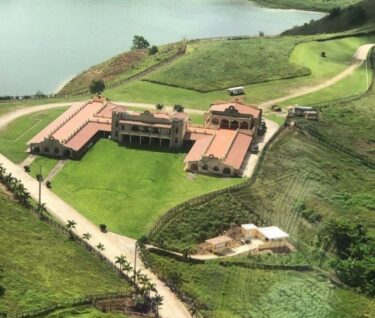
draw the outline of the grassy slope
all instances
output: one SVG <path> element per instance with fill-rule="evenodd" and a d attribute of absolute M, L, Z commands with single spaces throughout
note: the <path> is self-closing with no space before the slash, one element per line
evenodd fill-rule
<path fill-rule="evenodd" d="M 290 57 L 290 63 L 298 64 L 311 70 L 312 75 L 286 80 L 278 80 L 270 82 L 247 85 L 245 88 L 247 94 L 242 97 L 246 102 L 253 103 L 258 103 L 286 95 L 299 87 L 308 86 L 320 83 L 323 80 L 329 79 L 349 66 L 351 62 L 351 58 L 358 46 L 375 40 L 371 37 L 352 37 L 350 38 L 321 42 L 314 41 L 300 44 L 295 48 Z M 221 100 L 232 100 L 225 90 L 206 93 L 200 93 L 195 91 L 142 81 L 137 81 L 119 87 L 115 89 L 106 91 L 106 95 L 114 100 L 132 100 L 130 101 L 171 104 L 180 103 L 190 108 L 203 109 L 208 109 L 209 105 L 214 101 Z M 325 50 L 329 57 L 325 59 L 320 58 L 320 53 Z M 354 89 L 350 88 L 346 93 L 354 93 Z M 337 97 L 341 96 L 341 92 L 336 92 Z M 175 62 L 168 67 L 172 68 Z"/>
<path fill-rule="evenodd" d="M 373 212 L 375 208 L 375 172 L 362 166 L 349 157 L 326 148 L 301 134 L 291 130 L 286 130 L 272 146 L 267 155 L 255 184 L 251 187 L 234 194 L 231 199 L 213 199 L 204 206 L 190 209 L 183 215 L 171 221 L 159 234 L 165 241 L 169 248 L 179 248 L 182 244 L 193 244 L 198 242 L 202 232 L 210 235 L 212 227 L 220 227 L 223 221 L 227 228 L 230 224 L 229 217 L 237 223 L 259 222 L 267 225 L 277 225 L 290 234 L 293 240 L 311 244 L 317 228 L 298 216 L 294 204 L 299 200 L 305 201 L 306 206 L 321 214 L 324 219 L 330 216 L 338 216 L 350 219 L 356 218 L 360 222 L 366 223 L 370 230 L 375 234 L 375 218 Z M 244 211 L 246 207 L 234 208 L 233 202 L 239 202 L 251 209 L 251 213 L 242 216 L 235 211 Z M 211 217 L 216 213 L 223 213 L 220 218 Z"/>
<path fill-rule="evenodd" d="M 0 130 L 0 152 L 16 163 L 22 162 L 28 155 L 25 151 L 27 147 L 26 143 L 40 131 L 67 109 L 66 107 L 62 107 L 51 110 L 39 112 L 21 117 L 9 124 L 4 130 Z"/>
<path fill-rule="evenodd" d="M 335 288 L 325 279 L 315 273 L 310 272 L 304 273 L 288 271 L 264 270 L 255 270 L 242 268 L 237 266 L 223 267 L 214 262 L 195 265 L 176 261 L 167 257 L 151 254 L 152 268 L 163 275 L 163 268 L 179 273 L 184 277 L 181 290 L 197 300 L 202 306 L 201 313 L 208 318 L 228 318 L 251 317 L 263 318 L 270 317 L 285 317 L 292 318 L 309 317 L 313 318 L 320 317 L 341 317 L 345 318 L 364 317 L 369 317 L 375 314 L 375 305 L 370 300 L 351 291 Z"/>
<path fill-rule="evenodd" d="M 40 166 L 42 169 L 42 173 L 43 179 L 45 179 L 58 162 L 58 159 L 50 158 L 46 157 L 38 156 L 32 163 L 30 166 L 31 172 L 30 170 L 30 175 L 35 178 L 40 172 Z"/>
<path fill-rule="evenodd" d="M 228 41 L 216 41 L 191 45 L 189 54 L 183 57 L 174 63 L 146 77 L 150 81 L 168 85 L 191 89 L 203 92 L 222 89 L 232 86 L 261 82 L 283 78 L 287 78 L 301 76 L 309 74 L 309 70 L 289 62 L 289 56 L 295 45 L 301 41 L 301 39 L 295 38 L 282 38 L 280 39 L 259 39 Z"/>
<path fill-rule="evenodd" d="M 107 292 L 122 291 L 128 288 L 107 266 L 80 246 L 53 230 L 46 224 L 35 218 L 32 214 L 5 198 L 4 194 L 0 193 L 0 256 L 0 267 L 3 271 L 3 277 L 1 283 L 6 289 L 5 297 L 0 297 L 0 311 L 12 313 L 49 305 L 58 302 L 91 294 Z"/>
<path fill-rule="evenodd" d="M 73 93 L 87 90 L 92 80 L 100 78 L 108 82 L 112 82 L 121 79 L 125 79 L 146 69 L 176 54 L 178 50 L 178 45 L 167 45 L 159 47 L 159 53 L 150 56 L 147 49 L 141 50 L 137 50 L 123 53 L 114 57 L 83 72 L 70 81 L 60 90 L 59 94 L 71 94 Z"/>
<path fill-rule="evenodd" d="M 306 23 L 302 26 L 298 26 L 284 32 L 283 34 L 292 35 L 304 35 L 311 34 L 332 33 L 345 31 L 358 28 L 365 28 L 370 25 L 373 32 L 374 30 L 373 24 L 375 21 L 375 2 L 372 0 L 363 0 L 351 7 L 343 9 L 340 14 L 333 16 L 328 15 L 317 21 L 312 20 L 310 23 Z M 362 13 L 358 13 L 358 11 L 362 11 Z"/>
<path fill-rule="evenodd" d="M 81 161 L 69 161 L 60 173 L 53 179 L 54 191 L 70 204 L 76 208 L 96 224 L 105 223 L 109 226 L 109 230 L 127 235 L 135 238 L 146 232 L 162 213 L 168 209 L 185 200 L 210 191 L 240 182 L 240 179 L 223 179 L 203 176 L 199 176 L 193 180 L 189 180 L 183 169 L 183 153 L 178 153 L 151 151 L 149 148 L 142 150 L 119 147 L 115 142 L 107 140 L 100 140 L 84 157 Z"/>
<path fill-rule="evenodd" d="M 329 0 L 331 1 L 323 0 L 302 0 L 304 1 L 298 0 L 254 0 L 254 2 L 267 6 L 277 8 L 289 8 L 294 9 L 311 10 L 324 11 L 328 11 L 333 8 L 338 7 L 344 7 L 353 4 L 357 3 L 362 0 Z"/>

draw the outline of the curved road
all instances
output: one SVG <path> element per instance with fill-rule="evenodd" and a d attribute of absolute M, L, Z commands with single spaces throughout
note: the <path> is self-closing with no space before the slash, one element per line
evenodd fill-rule
<path fill-rule="evenodd" d="M 92 237 L 89 242 L 93 246 L 102 243 L 105 247 L 104 255 L 109 259 L 114 261 L 116 256 L 123 254 L 132 264 L 134 258 L 135 240 L 112 233 L 103 233 L 92 223 L 48 189 L 42 184 L 42 200 L 46 205 L 51 214 L 58 219 L 64 224 L 69 220 L 75 220 L 77 223 L 76 234 L 81 235 L 87 232 L 91 233 Z M 172 293 L 170 289 L 161 282 L 153 273 L 146 269 L 142 266 L 138 266 L 144 273 L 148 275 L 155 284 L 160 295 L 164 296 L 164 303 L 160 311 L 161 316 L 165 318 L 190 318 L 191 316 L 184 304 Z M 353 57 L 359 61 L 332 79 L 319 85 L 303 89 L 296 93 L 261 104 L 260 107 L 266 107 L 270 105 L 296 97 L 311 93 L 334 84 L 349 75 L 365 61 L 370 51 L 375 45 L 371 44 L 359 47 Z M 15 177 L 21 180 L 26 188 L 30 191 L 32 198 L 38 200 L 38 182 L 25 172 L 23 168 L 12 162 L 0 153 L 0 161 L 8 171 Z M 22 116 L 36 112 L 70 105 L 72 103 L 58 103 L 35 106 L 14 111 L 0 117 L 0 130 L 14 120 Z M 154 105 L 138 103 L 121 103 L 130 106 L 144 108 L 154 108 Z M 203 114 L 203 111 L 186 109 L 187 112 Z M 141 264 L 139 258 L 136 264 Z"/>

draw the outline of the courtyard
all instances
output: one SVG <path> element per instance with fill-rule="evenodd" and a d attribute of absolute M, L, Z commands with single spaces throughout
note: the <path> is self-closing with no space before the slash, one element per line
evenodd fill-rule
<path fill-rule="evenodd" d="M 157 219 L 170 208 L 184 201 L 209 192 L 243 182 L 243 179 L 233 178 L 221 178 L 190 174 L 184 171 L 183 164 L 184 152 L 174 152 L 167 149 L 134 148 L 122 147 L 110 140 L 100 139 L 80 161 L 68 161 L 65 166 L 52 181 L 53 185 L 53 191 L 68 203 L 97 225 L 105 223 L 110 231 L 135 238 L 146 233 Z"/>

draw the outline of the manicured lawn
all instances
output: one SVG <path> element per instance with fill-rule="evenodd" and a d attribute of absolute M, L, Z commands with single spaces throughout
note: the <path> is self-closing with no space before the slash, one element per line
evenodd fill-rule
<path fill-rule="evenodd" d="M 172 272 L 174 276 L 181 275 L 182 279 L 179 289 L 183 291 L 196 301 L 204 318 L 224 318 L 255 317 L 259 318 L 274 317 L 285 317 L 292 318 L 309 317 L 313 318 L 322 317 L 341 317 L 345 318 L 362 317 L 372 317 L 375 313 L 375 303 L 369 299 L 353 292 L 335 287 L 326 279 L 313 272 L 304 272 L 273 270 L 249 269 L 238 266 L 222 266 L 215 262 L 209 262 L 205 264 L 194 264 L 178 261 L 152 253 L 150 255 L 152 269 L 160 275 L 169 278 Z"/>
<path fill-rule="evenodd" d="M 23 161 L 28 155 L 26 151 L 26 143 L 40 131 L 67 109 L 66 107 L 62 107 L 45 111 L 39 112 L 21 117 L 11 123 L 4 129 L 0 131 L 0 152 L 14 162 L 19 163 Z"/>
<path fill-rule="evenodd" d="M 314 93 L 313 93 L 284 102 L 280 105 L 290 105 L 301 104 L 299 105 L 321 102 L 329 101 L 335 99 L 358 94 L 365 92 L 367 89 L 367 84 L 366 67 L 364 63 L 363 65 L 350 75 L 337 83 L 331 86 Z M 370 85 L 372 79 L 373 73 L 371 68 L 368 68 L 367 72 Z"/>
<path fill-rule="evenodd" d="M 257 39 L 230 41 L 218 41 L 196 44 L 192 45 L 189 53 L 177 61 L 146 77 L 150 81 L 173 86 L 195 90 L 203 92 L 228 88 L 228 87 L 268 81 L 277 79 L 294 77 L 306 75 L 310 73 L 308 69 L 295 64 L 289 63 L 289 57 L 295 46 L 302 39 L 291 37 L 276 39 Z"/>
<path fill-rule="evenodd" d="M 128 286 L 102 262 L 76 243 L 54 230 L 48 225 L 40 221 L 29 212 L 18 205 L 8 200 L 3 193 L 0 193 L 0 268 L 1 272 L 0 283 L 6 290 L 4 296 L 0 297 L 0 312 L 13 313 L 46 306 L 63 301 L 93 294 L 128 290 Z"/>
<path fill-rule="evenodd" d="M 31 169 L 30 174 L 32 177 L 36 178 L 36 177 L 40 172 L 40 166 L 42 169 L 42 173 L 43 179 L 45 179 L 58 162 L 58 159 L 55 159 L 46 157 L 38 156 L 32 163 L 30 166 Z"/>
<path fill-rule="evenodd" d="M 53 180 L 53 189 L 57 194 L 96 224 L 104 223 L 108 225 L 110 231 L 119 233 L 136 238 L 147 232 L 152 224 L 168 209 L 186 200 L 207 192 L 232 185 L 242 181 L 242 179 L 222 178 L 209 177 L 200 175 L 195 178 L 188 178 L 187 174 L 183 169 L 183 161 L 184 153 L 161 152 L 159 148 L 152 150 L 148 148 L 144 149 L 125 148 L 112 141 L 102 139 L 85 155 L 81 161 L 69 161 L 63 169 Z"/>

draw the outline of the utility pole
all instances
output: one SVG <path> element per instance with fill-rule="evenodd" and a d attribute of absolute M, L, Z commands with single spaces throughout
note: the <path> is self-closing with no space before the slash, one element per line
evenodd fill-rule
<path fill-rule="evenodd" d="M 38 177 L 39 185 L 39 207 L 41 207 L 41 192 L 42 176 L 42 168 L 40 165 L 39 178 Z"/>

